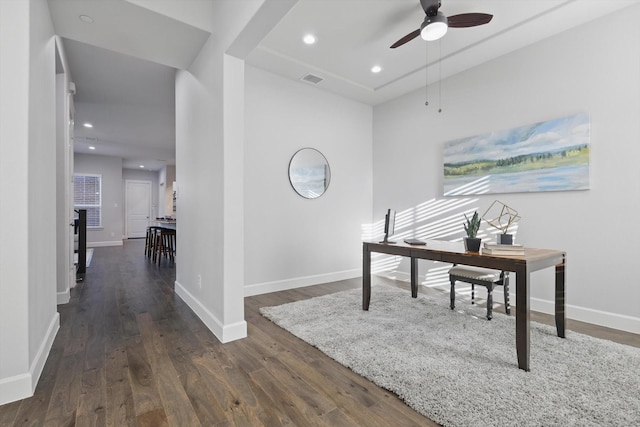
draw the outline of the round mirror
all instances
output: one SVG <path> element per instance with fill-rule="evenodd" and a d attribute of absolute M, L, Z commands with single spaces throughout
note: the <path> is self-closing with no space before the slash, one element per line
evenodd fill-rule
<path fill-rule="evenodd" d="M 328 162 L 324 155 L 317 150 L 312 148 L 303 148 L 296 152 L 291 159 L 289 165 L 289 178 L 292 186 L 297 193 L 301 196 L 308 199 L 313 199 L 319 197 L 325 192 L 329 185 L 330 181 L 330 170 Z"/>

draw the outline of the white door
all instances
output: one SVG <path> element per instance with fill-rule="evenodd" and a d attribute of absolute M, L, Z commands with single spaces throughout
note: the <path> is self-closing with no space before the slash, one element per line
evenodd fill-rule
<path fill-rule="evenodd" d="M 151 209 L 151 181 L 126 180 L 125 199 L 126 209 L 126 238 L 138 238 L 146 236 L 146 229 L 149 224 Z"/>

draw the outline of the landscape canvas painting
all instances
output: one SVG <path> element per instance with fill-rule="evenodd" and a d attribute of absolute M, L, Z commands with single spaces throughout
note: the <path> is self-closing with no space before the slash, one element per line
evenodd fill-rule
<path fill-rule="evenodd" d="M 589 188 L 590 129 L 588 113 L 574 115 L 502 131 L 464 138 L 448 142 L 444 147 L 444 196 L 501 193 L 585 190 Z"/>

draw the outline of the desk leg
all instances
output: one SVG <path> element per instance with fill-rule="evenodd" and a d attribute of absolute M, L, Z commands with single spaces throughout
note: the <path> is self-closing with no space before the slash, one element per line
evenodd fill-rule
<path fill-rule="evenodd" d="M 413 257 L 410 258 L 411 266 L 411 290 L 412 296 L 413 298 L 417 298 L 418 292 L 418 259 Z"/>
<path fill-rule="evenodd" d="M 363 298 L 362 303 L 362 310 L 368 310 L 370 302 L 371 292 L 371 252 L 366 243 L 363 246 L 363 261 L 362 284 L 362 294 Z"/>
<path fill-rule="evenodd" d="M 555 270 L 555 319 L 558 337 L 565 338 L 565 263 L 556 265 Z"/>
<path fill-rule="evenodd" d="M 529 363 L 530 361 L 530 310 L 529 287 L 529 279 L 530 274 L 525 266 L 516 270 L 516 344 L 518 363 L 519 368 L 529 372 L 530 368 Z"/>

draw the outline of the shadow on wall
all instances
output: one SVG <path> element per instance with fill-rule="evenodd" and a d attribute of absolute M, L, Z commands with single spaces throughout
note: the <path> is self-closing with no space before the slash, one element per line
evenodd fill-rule
<path fill-rule="evenodd" d="M 441 240 L 455 242 L 461 242 L 465 235 L 463 227 L 464 215 L 471 217 L 476 210 L 481 215 L 488 206 L 479 207 L 480 200 L 476 198 L 449 198 L 431 199 L 415 206 L 396 213 L 394 240 L 399 241 L 409 238 L 413 238 L 421 240 Z M 406 281 L 408 274 L 398 269 L 404 257 L 372 253 L 371 270 L 373 274 L 382 274 L 387 277 Z M 448 271 L 452 265 L 433 261 L 427 261 L 430 266 L 422 277 L 421 285 L 432 287 L 449 287 Z M 381 241 L 384 236 L 384 219 L 370 224 L 362 224 L 362 241 Z M 483 226 L 478 232 L 477 237 L 482 238 L 484 242 L 496 242 L 496 235 L 501 232 L 483 221 Z M 483 177 L 464 187 L 474 186 L 475 194 L 483 194 L 488 192 L 488 177 Z M 508 232 L 515 236 L 518 228 L 517 222 L 509 228 Z M 454 195 L 459 191 L 468 191 L 470 188 L 460 188 L 446 194 L 447 196 Z M 485 191 L 482 186 L 487 186 Z"/>

